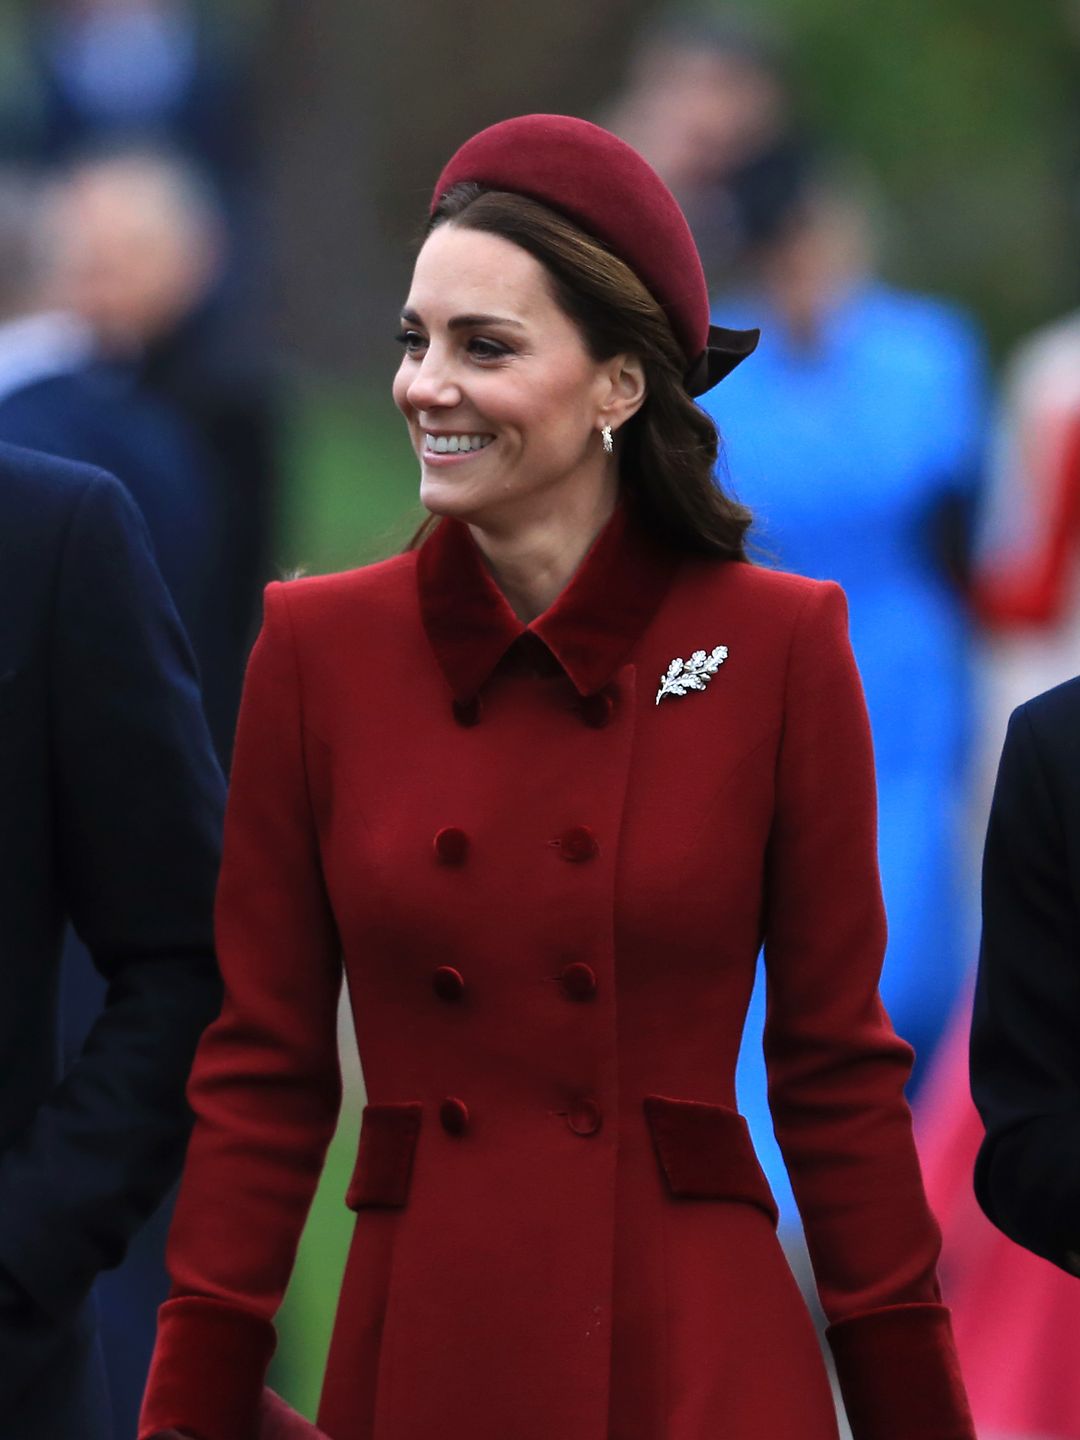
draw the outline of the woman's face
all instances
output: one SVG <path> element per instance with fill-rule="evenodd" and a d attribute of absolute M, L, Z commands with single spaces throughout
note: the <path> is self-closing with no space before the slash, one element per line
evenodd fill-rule
<path fill-rule="evenodd" d="M 543 266 L 524 250 L 504 238 L 446 223 L 432 232 L 420 252 L 402 319 L 403 358 L 393 384 L 394 399 L 406 419 L 421 466 L 421 501 L 431 513 L 456 517 L 484 528 L 503 530 L 543 515 L 566 499 L 571 487 L 583 501 L 582 487 L 595 487 L 595 502 L 606 485 L 614 492 L 615 472 L 603 454 L 600 428 L 611 416 L 603 408 L 611 399 L 620 362 L 592 360 L 577 328 L 553 299 Z"/>

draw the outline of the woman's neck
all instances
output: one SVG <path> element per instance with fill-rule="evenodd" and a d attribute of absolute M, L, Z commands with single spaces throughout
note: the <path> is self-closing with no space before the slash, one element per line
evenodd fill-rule
<path fill-rule="evenodd" d="M 595 539 L 614 512 L 618 491 L 612 487 L 571 508 L 564 505 L 506 529 L 492 530 L 473 523 L 469 528 L 494 578 L 516 615 L 527 624 L 549 608 L 569 583 Z"/>

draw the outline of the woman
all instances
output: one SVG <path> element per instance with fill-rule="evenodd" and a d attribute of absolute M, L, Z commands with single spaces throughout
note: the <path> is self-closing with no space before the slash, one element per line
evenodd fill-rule
<path fill-rule="evenodd" d="M 348 1204 L 358 1212 L 318 1421 L 335 1440 L 836 1440 L 833 1406 L 812 1327 L 775 1238 L 775 1209 L 734 1104 L 733 1071 L 759 943 L 766 939 L 772 991 L 768 1040 L 776 1121 L 805 1217 L 856 1440 L 968 1440 L 973 1435 L 934 1275 L 938 1236 L 923 1197 L 902 1090 L 911 1062 L 875 998 L 885 931 L 874 860 L 873 775 L 866 718 L 837 587 L 757 570 L 743 559 L 747 515 L 712 485 L 716 430 L 691 400 L 752 350 L 757 335 L 709 331 L 705 279 L 682 212 L 636 151 L 582 120 L 533 115 L 474 136 L 445 168 L 403 316 L 403 360 L 393 388 L 421 462 L 421 499 L 440 522 L 418 550 L 355 573 L 270 587 L 240 722 L 218 915 L 226 1006 L 202 1044 L 190 1091 L 198 1118 L 171 1240 L 172 1297 L 163 1308 L 141 1436 L 173 1428 L 210 1440 L 253 1436 L 277 1307 L 339 1105 L 334 1023 L 343 954 L 369 1097 Z"/>

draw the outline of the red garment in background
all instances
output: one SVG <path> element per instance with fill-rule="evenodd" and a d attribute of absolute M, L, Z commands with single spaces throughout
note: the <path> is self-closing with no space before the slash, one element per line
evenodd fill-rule
<path fill-rule="evenodd" d="M 988 503 L 976 563 L 975 604 L 987 626 L 1002 631 L 1027 626 L 1049 629 L 1060 623 L 1074 593 L 1080 564 L 1080 317 L 1073 316 L 1036 334 L 1018 351 L 1006 375 L 1002 411 L 992 456 Z"/>

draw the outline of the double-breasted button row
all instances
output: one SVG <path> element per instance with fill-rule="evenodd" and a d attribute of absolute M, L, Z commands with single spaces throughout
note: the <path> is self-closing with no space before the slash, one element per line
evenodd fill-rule
<path fill-rule="evenodd" d="M 593 999 L 597 992 L 597 977 L 592 967 L 585 962 L 573 961 L 564 966 L 557 977 L 564 996 L 574 1001 L 587 1001 Z M 433 989 L 438 998 L 448 1003 L 460 1002 L 466 992 L 466 982 L 461 972 L 455 966 L 439 965 L 432 973 L 431 980 Z"/>

